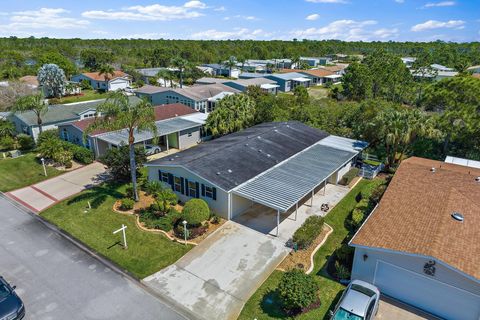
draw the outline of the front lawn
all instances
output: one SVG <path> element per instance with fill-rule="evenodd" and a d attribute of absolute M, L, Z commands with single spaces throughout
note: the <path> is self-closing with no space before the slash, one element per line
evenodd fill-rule
<path fill-rule="evenodd" d="M 55 168 L 47 166 L 47 177 L 45 177 L 43 168 L 41 162 L 36 159 L 35 153 L 28 153 L 16 158 L 0 159 L 0 191 L 6 192 L 28 186 L 58 175 L 63 172 L 55 169 Z"/>
<path fill-rule="evenodd" d="M 78 95 L 70 96 L 66 96 L 59 99 L 51 99 L 50 103 L 53 104 L 63 104 L 79 102 L 93 100 L 103 99 L 107 98 L 107 93 L 95 91 L 96 90 L 82 90 L 82 93 Z"/>
<path fill-rule="evenodd" d="M 330 235 L 325 243 L 317 252 L 314 257 L 315 266 L 313 271 L 320 286 L 319 297 L 322 305 L 318 308 L 295 318 L 296 319 L 328 319 L 328 310 L 332 309 L 337 300 L 339 299 L 344 286 L 333 280 L 326 272 L 326 264 L 329 257 L 341 244 L 349 232 L 345 225 L 345 221 L 357 203 L 355 198 L 358 193 L 368 194 L 378 185 L 383 182 L 380 180 L 362 180 L 329 212 L 325 218 L 325 223 L 329 224 L 334 230 Z M 275 292 L 283 273 L 280 271 L 275 271 L 264 283 L 247 302 L 243 309 L 239 319 L 251 320 L 252 319 L 287 319 L 289 318 L 283 311 L 280 306 L 281 304 Z"/>
<path fill-rule="evenodd" d="M 41 214 L 46 219 L 72 235 L 93 249 L 114 262 L 137 277 L 142 278 L 152 274 L 173 263 L 186 253 L 191 247 L 169 240 L 162 234 L 148 232 L 140 230 L 136 225 L 134 216 L 113 212 L 112 207 L 116 200 L 124 197 L 125 185 L 105 184 L 85 191 L 50 208 Z M 113 235 L 112 232 L 120 228 L 123 223 L 126 227 L 128 250 L 124 250 L 120 244 L 121 238 L 121 233 Z M 89 200 L 93 209 L 86 212 Z"/>

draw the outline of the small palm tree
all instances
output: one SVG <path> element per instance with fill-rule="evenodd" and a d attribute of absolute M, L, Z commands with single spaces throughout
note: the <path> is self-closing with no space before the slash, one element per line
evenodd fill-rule
<path fill-rule="evenodd" d="M 228 68 L 229 70 L 229 77 L 231 77 L 232 73 L 232 69 L 236 67 L 237 65 L 237 63 L 235 57 L 231 56 L 228 60 L 224 62 L 224 66 Z"/>
<path fill-rule="evenodd" d="M 185 69 L 188 65 L 188 61 L 180 57 L 177 57 L 172 59 L 172 65 L 177 68 L 178 68 L 179 72 L 180 84 L 180 88 L 183 88 L 183 74 L 185 70 Z"/>
<path fill-rule="evenodd" d="M 13 123 L 7 120 L 1 120 L 0 118 L 0 138 L 7 137 L 13 137 L 15 134 L 15 128 Z"/>
<path fill-rule="evenodd" d="M 161 79 L 163 80 L 164 87 L 167 87 L 167 80 L 171 80 L 170 72 L 166 69 L 162 69 L 160 70 L 159 70 L 156 76 L 158 78 L 157 81 Z"/>
<path fill-rule="evenodd" d="M 106 65 L 102 65 L 99 69 L 99 75 L 104 75 L 105 82 L 107 82 L 109 81 L 111 77 L 109 76 L 114 76 L 115 74 L 115 70 L 112 65 L 104 64 Z"/>
<path fill-rule="evenodd" d="M 93 131 L 98 130 L 116 130 L 127 129 L 129 138 L 128 140 L 130 155 L 130 167 L 133 190 L 134 200 L 138 202 L 137 181 L 136 174 L 135 151 L 134 145 L 135 141 L 135 132 L 148 131 L 153 132 L 155 138 L 157 135 L 157 128 L 155 122 L 155 114 L 151 104 L 146 100 L 142 100 L 137 103 L 132 103 L 127 96 L 120 92 L 115 92 L 109 96 L 106 101 L 97 107 L 97 114 L 101 114 L 103 117 L 96 117 L 94 122 L 88 126 L 84 134 L 84 138 Z"/>
<path fill-rule="evenodd" d="M 32 111 L 36 115 L 37 119 L 37 124 L 39 128 L 39 132 L 42 133 L 42 122 L 43 124 L 42 118 L 48 110 L 48 106 L 45 102 L 44 96 L 42 92 L 32 95 L 25 96 L 18 98 L 11 109 L 13 113 L 21 112 L 25 112 Z"/>

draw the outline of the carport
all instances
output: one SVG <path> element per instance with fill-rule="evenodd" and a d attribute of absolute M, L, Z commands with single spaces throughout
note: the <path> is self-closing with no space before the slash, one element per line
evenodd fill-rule
<path fill-rule="evenodd" d="M 280 221 L 280 214 L 285 213 L 295 208 L 295 220 L 299 204 L 309 196 L 312 205 L 315 192 L 322 188 L 325 188 L 329 180 L 344 168 L 349 165 L 358 154 L 357 148 L 362 149 L 362 147 L 358 146 L 354 148 L 351 141 L 349 148 L 340 149 L 329 146 L 329 142 L 324 139 L 294 156 L 280 163 L 263 173 L 233 189 L 232 194 L 276 210 L 276 236 L 278 236 L 278 232 Z M 337 180 L 333 181 L 336 185 Z M 349 139 L 345 140 L 354 141 Z"/>

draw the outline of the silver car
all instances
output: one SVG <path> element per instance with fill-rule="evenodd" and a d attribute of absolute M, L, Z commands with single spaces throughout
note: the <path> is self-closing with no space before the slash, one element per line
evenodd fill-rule
<path fill-rule="evenodd" d="M 377 312 L 379 303 L 380 293 L 378 288 L 366 282 L 359 280 L 352 280 L 342 295 L 333 312 L 330 313 L 332 320 L 369 320 L 373 319 Z"/>
<path fill-rule="evenodd" d="M 145 151 L 146 155 L 150 155 L 157 154 L 161 152 L 161 148 L 157 145 L 150 144 L 146 144 L 145 147 Z"/>

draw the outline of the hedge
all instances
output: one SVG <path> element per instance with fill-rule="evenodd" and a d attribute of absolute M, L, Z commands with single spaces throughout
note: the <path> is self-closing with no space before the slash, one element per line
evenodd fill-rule
<path fill-rule="evenodd" d="M 20 150 L 30 150 L 34 148 L 35 143 L 32 137 L 28 135 L 24 134 L 20 134 L 18 135 L 17 136 L 17 140 L 19 147 Z"/>
<path fill-rule="evenodd" d="M 297 243 L 298 247 L 304 249 L 309 247 L 322 231 L 324 223 L 324 218 L 319 216 L 311 216 L 307 218 L 300 228 L 296 230 L 293 236 L 293 243 Z"/>
<path fill-rule="evenodd" d="M 349 185 L 356 176 L 358 176 L 359 170 L 358 168 L 351 168 L 342 178 L 339 182 L 339 184 L 344 185 Z"/>

